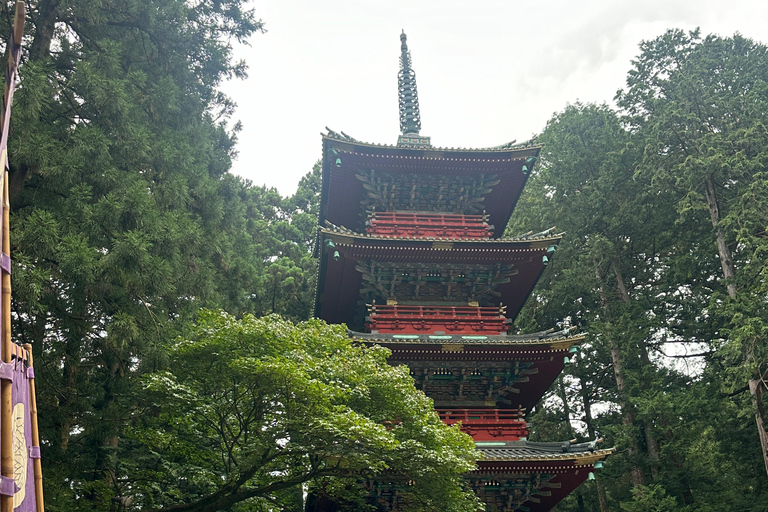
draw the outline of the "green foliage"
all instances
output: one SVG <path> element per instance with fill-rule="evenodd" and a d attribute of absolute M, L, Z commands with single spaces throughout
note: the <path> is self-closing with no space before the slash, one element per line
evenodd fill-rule
<path fill-rule="evenodd" d="M 627 512 L 675 512 L 681 510 L 674 498 L 667 496 L 664 488 L 658 485 L 650 485 L 635 488 L 632 492 L 633 496 L 633 502 L 621 504 L 621 510 Z"/>
<path fill-rule="evenodd" d="M 240 0 L 42 1 L 30 3 L 22 82 L 15 99 L 10 140 L 15 341 L 34 344 L 48 510 L 298 510 L 304 485 L 354 511 L 371 506 L 361 486 L 370 478 L 398 486 L 415 510 L 474 511 L 476 500 L 461 488 L 460 474 L 473 467 L 474 451 L 466 436 L 441 424 L 404 370 L 386 367 L 386 351 L 352 347 L 342 328 L 312 321 L 295 325 L 272 314 L 300 322 L 310 317 L 317 266 L 312 256 L 321 179 L 317 164 L 290 198 L 228 175 L 237 132 L 226 127 L 235 106 L 216 89 L 223 79 L 245 74 L 244 64 L 232 61 L 230 41 L 243 41 L 263 27 Z M 768 366 L 767 166 L 768 48 L 741 36 L 726 38 L 673 31 L 643 43 L 615 112 L 607 106 L 575 104 L 553 117 L 540 137 L 546 148 L 509 227 L 511 234 L 557 225 L 567 236 L 517 322 L 522 332 L 572 325 L 588 337 L 545 403 L 533 413 L 534 439 L 602 438 L 619 449 L 600 474 L 559 505 L 559 510 L 687 510 L 763 510 L 768 491 L 754 424 L 755 404 L 745 390 Z M 207 312 L 191 327 L 201 308 L 222 309 L 230 314 Z M 580 429 L 562 420 L 580 419 Z"/>
<path fill-rule="evenodd" d="M 673 31 L 644 44 L 628 76 L 627 88 L 618 94 L 619 113 L 605 106 L 575 104 L 553 117 L 539 139 L 545 145 L 540 164 L 526 189 L 509 230 L 515 232 L 557 225 L 567 235 L 520 319 L 520 325 L 527 330 L 571 323 L 587 334 L 587 340 L 566 370 L 563 389 L 552 389 L 550 403 L 566 403 L 557 410 L 539 409 L 531 420 L 541 432 L 556 431 L 563 415 L 582 422 L 584 437 L 601 436 L 619 449 L 598 477 L 597 485 L 590 484 L 559 505 L 558 510 L 720 510 L 725 502 L 734 510 L 760 510 L 768 489 L 755 426 L 755 404 L 748 398 L 746 382 L 767 367 L 764 252 L 767 209 L 763 208 L 766 163 L 767 47 L 740 36 L 726 38 Z M 605 490 L 605 504 L 598 503 L 599 486 Z M 724 273 L 729 264 L 735 271 L 731 277 Z"/>
<path fill-rule="evenodd" d="M 187 329 L 201 307 L 223 308 L 234 314 L 278 312 L 300 320 L 309 316 L 315 265 L 308 251 L 312 237 L 308 222 L 320 175 L 311 172 L 297 194 L 303 205 L 266 188 L 256 188 L 229 174 L 237 133 L 226 128 L 234 105 L 216 89 L 224 79 L 244 75 L 244 65 L 233 61 L 231 44 L 262 30 L 262 25 L 240 0 L 186 2 L 178 0 L 110 1 L 103 2 L 43 0 L 29 4 L 21 83 L 15 98 L 10 139 L 14 309 L 16 342 L 33 343 L 36 358 L 47 505 L 50 510 L 112 510 L 130 475 L 144 464 L 124 435 L 136 413 L 135 395 L 143 373 L 167 367 L 169 342 Z M 8 24 L 2 25 L 0 35 L 7 41 Z"/>
<path fill-rule="evenodd" d="M 138 451 L 147 454 L 141 469 L 132 473 L 135 480 L 152 484 L 126 486 L 125 493 L 140 497 L 142 508 L 177 510 L 219 510 L 243 500 L 286 506 L 279 491 L 309 483 L 322 490 L 343 489 L 347 500 L 366 495 L 358 482 L 373 477 L 402 483 L 415 479 L 416 486 L 402 486 L 417 505 L 413 510 L 476 510 L 473 494 L 461 491 L 462 474 L 474 467 L 475 450 L 472 440 L 457 429 L 443 425 L 434 411 L 432 401 L 415 389 L 406 367 L 392 368 L 387 363 L 388 350 L 381 348 L 369 349 L 352 345 L 343 326 L 330 326 L 319 320 L 294 325 L 275 316 L 256 318 L 249 315 L 238 321 L 224 313 L 204 311 L 193 335 L 172 347 L 169 369 L 144 376 L 138 398 L 145 409 L 128 433 Z M 183 496 L 185 505 L 173 505 Z"/>

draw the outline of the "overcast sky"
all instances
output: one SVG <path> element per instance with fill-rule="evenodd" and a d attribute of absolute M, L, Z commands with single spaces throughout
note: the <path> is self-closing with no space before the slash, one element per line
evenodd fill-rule
<path fill-rule="evenodd" d="M 397 91 L 401 29 L 406 32 L 418 86 L 423 135 L 431 136 L 433 145 L 441 147 L 485 147 L 525 140 L 542 130 L 550 116 L 574 101 L 611 103 L 617 89 L 621 88 L 641 40 L 653 39 L 669 28 L 695 29 L 727 36 L 736 32 L 768 44 L 768 0 L 584 0 L 580 2 L 560 0 L 519 1 L 507 0 L 413 0 L 401 2 L 360 0 L 256 0 L 252 2 L 268 33 L 253 36 L 249 47 L 237 48 L 237 55 L 249 64 L 249 79 L 227 83 L 223 89 L 239 104 L 234 118 L 243 124 L 233 171 L 256 184 L 277 188 L 284 196 L 294 193 L 299 180 L 321 156 L 321 132 L 326 126 L 366 142 L 395 144 L 399 130 Z"/>

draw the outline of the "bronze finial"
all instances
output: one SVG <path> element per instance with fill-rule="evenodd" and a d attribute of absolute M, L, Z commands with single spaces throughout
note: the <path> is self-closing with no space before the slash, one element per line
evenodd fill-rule
<path fill-rule="evenodd" d="M 411 67 L 411 56 L 406 43 L 407 37 L 404 31 L 400 34 L 401 45 L 400 68 L 398 75 L 398 85 L 400 126 L 402 134 L 418 134 L 421 128 L 420 113 L 419 107 L 415 73 Z"/>

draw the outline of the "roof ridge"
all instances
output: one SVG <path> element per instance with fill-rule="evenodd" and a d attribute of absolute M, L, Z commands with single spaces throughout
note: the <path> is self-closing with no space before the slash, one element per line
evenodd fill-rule
<path fill-rule="evenodd" d="M 397 149 L 402 150 L 427 151 L 439 152 L 444 151 L 469 152 L 511 152 L 529 149 L 540 149 L 544 146 L 535 142 L 535 139 L 514 144 L 508 143 L 496 146 L 476 148 L 450 147 L 443 147 L 433 146 L 422 148 L 411 148 L 390 144 L 360 141 L 349 136 L 342 132 L 337 132 L 326 127 L 327 133 L 321 133 L 321 136 L 325 139 L 335 140 L 340 142 L 344 142 L 373 147 Z"/>

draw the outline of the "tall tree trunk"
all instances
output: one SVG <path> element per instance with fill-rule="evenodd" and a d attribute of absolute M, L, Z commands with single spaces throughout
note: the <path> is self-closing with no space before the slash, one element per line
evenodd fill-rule
<path fill-rule="evenodd" d="M 634 429 L 634 415 L 626 398 L 627 391 L 626 390 L 627 386 L 625 381 L 620 351 L 615 340 L 612 337 L 609 341 L 612 363 L 615 377 L 620 398 L 620 406 L 623 412 L 622 424 L 629 429 Z M 642 469 L 634 459 L 640 452 L 639 444 L 636 435 L 631 434 L 631 445 L 629 449 L 629 454 L 631 461 L 631 465 L 632 481 L 634 486 L 640 486 L 644 485 L 644 477 Z"/>
<path fill-rule="evenodd" d="M 710 212 L 711 222 L 715 232 L 717 247 L 724 278 L 728 281 L 726 286 L 728 294 L 731 298 L 736 298 L 736 286 L 733 280 L 735 276 L 735 269 L 731 252 L 726 244 L 723 232 L 719 227 L 720 216 L 718 203 L 715 190 L 713 178 L 710 175 L 706 180 L 706 198 Z"/>
<path fill-rule="evenodd" d="M 30 17 L 34 22 L 33 38 L 29 48 L 29 60 L 38 62 L 47 59 L 50 55 L 52 42 L 56 27 L 60 15 L 62 0 L 39 0 L 34 9 L 30 9 Z M 21 191 L 28 176 L 37 170 L 25 164 L 14 164 L 10 166 L 9 181 L 9 195 L 12 203 Z"/>
<path fill-rule="evenodd" d="M 622 424 L 629 429 L 634 428 L 634 415 L 627 399 L 627 386 L 624 374 L 624 370 L 620 350 L 616 341 L 610 332 L 607 337 L 609 345 L 613 371 L 619 396 L 619 402 L 622 412 Z M 644 477 L 642 469 L 637 463 L 635 458 L 640 452 L 639 444 L 636 436 L 632 433 L 629 453 L 633 486 L 638 487 L 644 485 Z M 609 299 L 602 278 L 599 265 L 595 261 L 595 276 L 597 280 L 603 309 L 607 319 L 609 317 Z"/>
<path fill-rule="evenodd" d="M 584 383 L 583 379 L 579 379 L 580 388 L 580 392 L 582 399 L 584 411 L 584 420 L 587 426 L 588 434 L 590 439 L 596 439 L 596 433 L 593 424 L 593 418 L 591 408 L 592 405 L 588 390 Z"/>
<path fill-rule="evenodd" d="M 119 433 L 113 425 L 106 434 L 99 450 L 95 461 L 93 479 L 94 481 L 103 480 L 109 487 L 115 487 L 116 483 L 118 460 Z M 125 376 L 124 368 L 120 357 L 115 353 L 104 359 L 108 370 L 108 375 L 103 385 L 104 393 L 103 401 L 98 407 L 103 420 L 115 420 L 116 392 L 120 387 L 120 382 Z M 105 345 L 103 351 L 110 350 Z"/>
<path fill-rule="evenodd" d="M 50 50 L 57 20 L 59 7 L 61 0 L 43 0 L 37 3 L 37 15 L 34 20 L 34 38 L 30 46 L 30 51 L 29 56 L 31 60 L 38 61 L 47 58 L 50 54 Z"/>
<path fill-rule="evenodd" d="M 680 483 L 684 505 L 693 505 L 695 501 L 691 490 L 690 483 L 685 466 L 684 466 L 683 462 L 674 451 L 671 451 L 670 458 L 679 475 L 676 480 Z M 671 442 L 674 438 L 674 433 L 665 422 L 664 427 L 667 429 L 665 435 L 666 439 Z"/>
<path fill-rule="evenodd" d="M 560 397 L 563 402 L 563 409 L 568 428 L 569 434 L 572 438 L 575 433 L 572 426 L 571 421 L 571 412 L 564 384 L 564 379 L 562 373 L 558 377 L 558 393 Z"/>
<path fill-rule="evenodd" d="M 761 379 L 749 379 L 749 389 L 751 394 L 753 405 L 755 409 L 755 418 L 760 438 L 762 453 L 766 472 L 768 475 L 768 437 L 766 433 L 764 420 L 765 416 L 765 412 L 762 401 L 763 385 Z"/>
<path fill-rule="evenodd" d="M 62 363 L 63 367 L 63 388 L 61 391 L 61 400 L 64 406 L 63 408 L 64 412 L 63 417 L 57 426 L 58 430 L 59 452 L 62 456 L 67 452 L 74 420 L 73 415 L 73 411 L 78 407 L 77 403 L 79 391 L 78 384 L 81 360 L 80 348 L 82 337 L 77 340 L 72 339 L 67 341 L 65 347 L 65 352 Z"/>
<path fill-rule="evenodd" d="M 659 474 L 660 460 L 660 453 L 658 443 L 655 437 L 653 436 L 652 425 L 650 421 L 644 419 L 644 435 L 647 447 L 647 451 L 650 463 L 650 469 L 652 480 L 657 480 Z"/>
<path fill-rule="evenodd" d="M 717 247 L 724 278 L 727 282 L 726 287 L 729 297 L 735 300 L 737 291 L 735 280 L 735 268 L 731 252 L 726 243 L 724 235 L 719 226 L 720 214 L 714 183 L 712 176 L 708 176 L 705 181 L 706 187 L 706 197 L 710 213 L 711 222 L 715 232 Z M 750 379 L 748 383 L 755 412 L 756 424 L 761 445 L 763 459 L 767 476 L 768 474 L 768 434 L 765 429 L 766 419 L 765 411 L 762 405 L 762 387 L 759 379 Z"/>
<path fill-rule="evenodd" d="M 600 512 L 610 512 L 610 508 L 608 503 L 607 494 L 606 490 L 601 478 L 597 476 L 596 481 L 596 485 L 598 497 L 598 501 L 600 509 Z"/>
<path fill-rule="evenodd" d="M 650 468 L 652 479 L 656 480 L 658 476 L 660 464 L 660 454 L 658 442 L 653 435 L 652 424 L 649 420 L 643 420 L 644 430 L 644 436 L 646 441 L 647 451 L 650 463 Z M 614 259 L 611 265 L 616 278 L 621 300 L 627 305 L 630 301 L 629 293 L 624 280 L 618 261 Z M 644 340 L 639 340 L 638 345 L 642 367 L 649 367 L 651 363 L 646 344 Z"/>
<path fill-rule="evenodd" d="M 579 379 L 582 401 L 583 399 L 584 415 L 584 421 L 585 421 L 590 439 L 596 439 L 596 434 L 593 423 L 591 408 L 592 405 L 588 390 L 584 383 L 583 379 Z M 600 477 L 598 476 L 595 481 L 600 512 L 610 512 L 610 508 L 608 504 L 607 493 Z"/>

